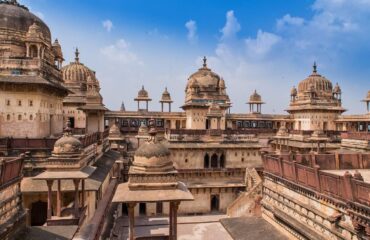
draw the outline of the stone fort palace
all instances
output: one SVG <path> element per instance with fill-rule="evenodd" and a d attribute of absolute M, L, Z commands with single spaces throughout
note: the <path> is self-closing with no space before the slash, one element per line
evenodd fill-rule
<path fill-rule="evenodd" d="M 227 80 L 212 70 L 205 56 L 201 67 L 189 76 L 185 88 L 185 98 L 180 111 L 173 112 L 170 89 L 165 88 L 159 103 L 162 111 L 151 111 L 149 104 L 152 100 L 144 85 L 133 100 L 137 102 L 137 111 L 127 111 L 123 103 L 119 110 L 110 110 L 104 105 L 96 72 L 84 64 L 83 55 L 76 48 L 74 60 L 66 65 L 59 39 L 53 39 L 48 25 L 16 0 L 2 0 L 0 4 L 0 239 L 190 239 L 204 239 L 186 236 L 192 231 L 189 225 L 204 229 L 209 228 L 206 239 L 339 239 L 351 240 L 370 239 L 370 90 L 362 92 L 365 114 L 348 115 L 342 105 L 342 91 L 339 85 L 321 75 L 316 62 L 308 71 L 310 75 L 285 92 L 291 96 L 285 114 L 268 114 L 261 110 L 265 103 L 257 90 L 246 95 L 249 112 L 235 113 L 230 112 L 232 102 L 227 92 Z"/>

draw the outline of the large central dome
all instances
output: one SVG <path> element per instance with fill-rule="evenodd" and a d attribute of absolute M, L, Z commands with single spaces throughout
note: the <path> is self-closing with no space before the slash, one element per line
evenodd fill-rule
<path fill-rule="evenodd" d="M 298 96 L 303 95 L 307 92 L 314 91 L 320 96 L 320 95 L 329 97 L 332 96 L 333 88 L 332 82 L 321 75 L 317 73 L 317 68 L 316 64 L 314 64 L 313 69 L 313 71 L 311 75 L 299 83 L 298 88 Z"/>
<path fill-rule="evenodd" d="M 188 83 L 196 82 L 198 85 L 198 87 L 208 88 L 212 88 L 212 87 L 216 88 L 219 87 L 221 79 L 219 75 L 213 72 L 207 67 L 206 63 L 204 63 L 202 68 L 201 68 L 196 72 L 190 76 L 188 80 L 190 82 Z"/>
<path fill-rule="evenodd" d="M 4 29 L 7 31 L 12 30 L 18 32 L 23 32 L 25 35 L 29 29 L 29 27 L 35 23 L 39 26 L 45 38 L 49 41 L 51 41 L 51 35 L 50 31 L 48 27 L 40 18 L 33 14 L 25 7 L 17 3 L 18 2 L 14 0 L 12 1 L 8 1 L 0 2 L 0 29 Z"/>
<path fill-rule="evenodd" d="M 207 66 L 207 60 L 205 57 L 203 60 L 204 62 L 202 67 L 198 71 L 194 73 L 188 78 L 188 82 L 185 90 L 186 94 L 185 105 L 187 106 L 196 104 L 197 105 L 201 105 L 208 106 L 210 103 L 215 102 L 222 105 L 228 106 L 230 101 L 228 96 L 226 93 L 226 88 L 225 81 L 217 74 L 212 71 Z"/>

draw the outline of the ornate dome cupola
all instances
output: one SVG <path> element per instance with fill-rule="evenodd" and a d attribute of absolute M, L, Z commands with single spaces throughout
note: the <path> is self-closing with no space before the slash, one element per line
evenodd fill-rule
<path fill-rule="evenodd" d="M 153 101 L 151 100 L 153 99 L 149 98 L 149 94 L 148 93 L 145 89 L 143 85 L 141 91 L 140 89 L 137 96 L 134 100 L 137 102 L 138 106 L 138 111 L 143 110 L 148 111 L 148 102 Z M 146 104 L 146 108 L 144 109 L 140 109 L 140 102 L 145 102 Z"/>
<path fill-rule="evenodd" d="M 291 90 L 291 101 L 295 101 L 297 96 L 297 90 L 295 86 L 293 86 Z"/>
<path fill-rule="evenodd" d="M 171 98 L 171 96 L 167 89 L 167 86 L 162 94 L 161 101 L 160 99 L 161 106 L 161 110 L 163 113 L 164 109 L 164 104 L 168 104 L 168 108 L 169 110 L 167 111 L 171 112 L 171 105 L 173 102 Z"/>
<path fill-rule="evenodd" d="M 255 90 L 253 94 L 249 97 L 249 102 L 246 103 L 250 106 L 250 113 L 255 113 L 260 114 L 261 112 L 261 110 L 262 104 L 266 104 L 262 101 L 262 99 L 261 95 L 258 94 L 256 90 Z"/>
<path fill-rule="evenodd" d="M 369 90 L 366 97 L 366 98 L 362 101 L 366 103 L 367 108 L 367 112 L 370 113 L 370 90 Z"/>
<path fill-rule="evenodd" d="M 226 92 L 226 85 L 224 80 L 216 73 L 211 70 L 207 65 L 207 59 L 205 56 L 203 59 L 203 66 L 196 72 L 191 75 L 188 79 L 187 86 L 185 90 L 186 92 L 185 105 L 182 107 L 185 109 L 191 107 L 197 107 L 201 106 L 205 107 L 209 106 L 209 102 L 216 102 L 222 107 L 227 109 L 230 105 L 230 100 Z"/>
<path fill-rule="evenodd" d="M 342 92 L 340 87 L 338 83 L 337 82 L 333 90 L 333 94 L 334 98 L 340 101 L 341 101 L 341 96 Z"/>
<path fill-rule="evenodd" d="M 54 43 L 52 45 L 53 52 L 55 57 L 55 61 L 58 68 L 59 69 L 61 69 L 63 61 L 64 61 L 61 45 L 59 43 L 58 39 L 55 39 Z"/>
<path fill-rule="evenodd" d="M 313 71 L 309 77 L 299 83 L 298 88 L 298 98 L 301 99 L 305 99 L 303 98 L 309 99 L 313 97 L 317 98 L 318 99 L 330 99 L 334 96 L 332 96 L 333 87 L 331 81 L 327 79 L 323 76 L 319 74 L 318 75 L 316 61 L 313 66 Z M 311 93 L 315 93 L 314 95 Z"/>

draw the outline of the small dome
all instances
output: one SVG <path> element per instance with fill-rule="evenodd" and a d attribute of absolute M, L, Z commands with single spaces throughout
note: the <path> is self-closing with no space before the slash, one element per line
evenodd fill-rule
<path fill-rule="evenodd" d="M 149 94 L 148 93 L 145 89 L 143 85 L 142 87 L 143 88 L 139 90 L 138 93 L 137 97 L 138 99 L 149 98 Z"/>
<path fill-rule="evenodd" d="M 63 137 L 62 137 L 55 142 L 54 147 L 53 153 L 56 154 L 73 154 L 80 153 L 83 147 L 82 143 L 76 138 L 73 136 L 67 133 L 68 134 L 64 134 Z"/>
<path fill-rule="evenodd" d="M 262 102 L 262 98 L 261 97 L 257 92 L 256 89 L 253 94 L 250 96 L 249 101 L 249 102 L 253 103 L 251 102 Z"/>
<path fill-rule="evenodd" d="M 295 86 L 293 86 L 291 90 L 291 96 L 296 96 L 297 94 L 297 90 Z"/>
<path fill-rule="evenodd" d="M 75 62 L 73 62 L 66 66 L 61 69 L 64 82 L 67 83 L 82 83 L 86 84 L 88 80 L 96 82 L 97 81 L 94 72 L 87 67 L 79 61 L 79 52 L 77 48 L 75 54 L 76 55 L 75 60 Z"/>
<path fill-rule="evenodd" d="M 57 58 L 63 59 L 63 55 L 61 46 L 58 40 L 59 39 L 55 39 L 54 43 L 52 45 L 53 50 L 54 54 L 56 57 Z"/>
<path fill-rule="evenodd" d="M 156 140 L 155 136 L 152 135 L 148 140 L 148 141 L 141 145 L 136 151 L 134 157 L 133 167 L 132 167 L 134 171 L 147 172 L 152 172 L 161 173 L 170 172 L 175 170 L 173 164 L 173 163 L 170 159 L 170 151 L 165 145 L 161 143 Z"/>
<path fill-rule="evenodd" d="M 338 83 L 337 82 L 333 90 L 333 93 L 338 93 L 336 94 L 341 93 L 341 89 Z"/>
<path fill-rule="evenodd" d="M 161 101 L 162 102 L 172 102 L 171 96 L 167 89 L 167 86 L 162 94 Z"/>

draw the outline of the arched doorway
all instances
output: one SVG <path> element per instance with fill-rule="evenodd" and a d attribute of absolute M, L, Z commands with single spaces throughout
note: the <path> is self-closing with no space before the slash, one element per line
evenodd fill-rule
<path fill-rule="evenodd" d="M 212 212 L 219 211 L 219 204 L 220 206 L 219 202 L 220 203 L 219 199 L 219 195 L 211 195 L 211 210 Z"/>
<path fill-rule="evenodd" d="M 31 226 L 41 226 L 45 224 L 47 219 L 47 203 L 45 202 L 40 201 L 32 203 L 31 212 Z"/>
<path fill-rule="evenodd" d="M 206 119 L 206 128 L 207 130 L 210 129 L 210 120 L 208 119 Z"/>
<path fill-rule="evenodd" d="M 211 168 L 218 168 L 218 158 L 217 154 L 214 153 L 211 158 Z"/>
<path fill-rule="evenodd" d="M 220 168 L 224 168 L 225 166 L 225 157 L 223 153 L 220 157 Z"/>
<path fill-rule="evenodd" d="M 208 153 L 207 153 L 204 158 L 204 168 L 209 168 L 209 161 L 210 161 Z"/>

